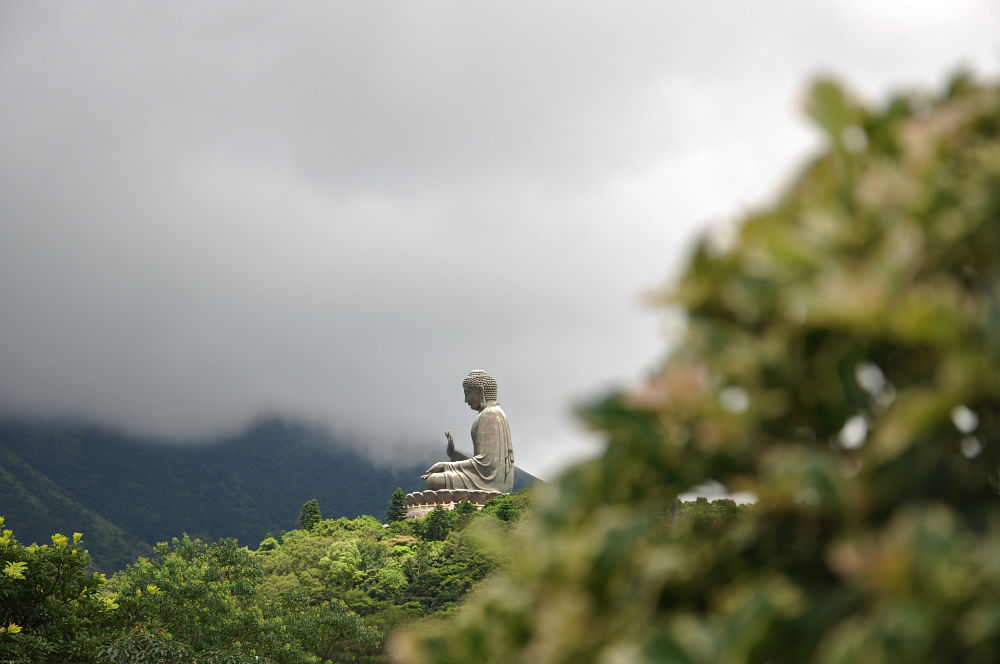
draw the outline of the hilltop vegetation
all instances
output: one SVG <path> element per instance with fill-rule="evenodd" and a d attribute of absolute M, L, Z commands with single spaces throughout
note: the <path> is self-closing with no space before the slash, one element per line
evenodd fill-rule
<path fill-rule="evenodd" d="M 521 518 L 532 509 L 532 493 L 525 491 L 492 499 L 481 511 L 464 501 L 453 512 L 439 509 L 416 521 L 397 519 L 385 525 L 369 514 L 352 519 L 310 519 L 306 527 L 264 539 L 254 551 L 229 538 L 210 543 L 185 535 L 157 545 L 149 556 L 141 557 L 109 578 L 93 571 L 82 533 L 52 535 L 50 544 L 24 546 L 10 529 L 0 528 L 0 656 L 4 662 L 39 664 L 69 662 L 96 664 L 192 663 L 315 664 L 319 662 L 385 662 L 384 639 L 396 627 L 424 619 L 446 620 L 493 574 L 508 567 L 521 544 Z M 681 503 L 680 522 L 705 531 L 717 529 L 751 508 L 726 501 L 709 502 Z M 319 505 L 310 499 L 299 514 L 313 514 Z M 660 528 L 673 527 L 666 516 Z"/>
<path fill-rule="evenodd" d="M 51 544 L 24 546 L 9 528 L 0 531 L 0 657 L 4 661 L 38 664 L 61 662 L 115 664 L 155 662 L 311 664 L 317 662 L 382 662 L 383 635 L 402 622 L 435 615 L 448 615 L 487 576 L 507 563 L 502 543 L 518 528 L 518 521 L 531 502 L 529 493 L 496 498 L 479 512 L 466 502 L 453 511 L 438 510 L 418 521 L 396 521 L 386 526 L 372 516 L 313 520 L 308 528 L 266 537 L 255 552 L 229 538 L 211 544 L 185 536 L 158 544 L 149 557 L 142 557 L 109 579 L 92 571 L 81 533 L 51 536 Z"/>

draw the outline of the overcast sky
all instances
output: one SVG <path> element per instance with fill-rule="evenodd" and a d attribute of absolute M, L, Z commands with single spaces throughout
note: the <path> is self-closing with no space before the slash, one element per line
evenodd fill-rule
<path fill-rule="evenodd" d="M 28 416 L 81 415 L 157 436 L 188 438 L 234 432 L 262 411 L 306 417 L 378 450 L 443 439 L 447 427 L 467 452 L 472 415 L 462 402 L 461 379 L 475 367 L 497 376 L 520 467 L 547 477 L 597 447 L 574 423 L 573 405 L 640 378 L 666 351 L 662 313 L 646 308 L 641 295 L 679 273 L 694 237 L 767 200 L 820 143 L 798 109 L 810 76 L 833 71 L 872 102 L 899 88 L 938 87 L 960 63 L 992 76 L 1000 69 L 1000 5 L 990 0 L 791 0 L 556 2 L 181 2 L 7 0 L 0 5 L 0 412 Z"/>

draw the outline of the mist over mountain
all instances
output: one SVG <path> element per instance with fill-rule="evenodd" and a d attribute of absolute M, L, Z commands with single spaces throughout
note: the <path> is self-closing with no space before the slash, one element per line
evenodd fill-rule
<path fill-rule="evenodd" d="M 496 3 L 445 2 L 386 10 L 377 3 L 279 3 L 251 0 L 71 3 L 6 0 L 0 4 L 0 260 L 0 414 L 74 414 L 165 437 L 210 437 L 262 411 L 290 413 L 365 436 L 373 448 L 468 421 L 460 380 L 477 367 L 497 377 L 522 465 L 546 477 L 598 452 L 573 415 L 576 405 L 640 380 L 664 342 L 641 293 L 680 273 L 689 251 L 705 231 L 722 236 L 742 208 L 760 206 L 823 142 L 799 111 L 804 83 L 818 72 L 834 72 L 869 97 L 893 88 L 932 87 L 957 64 L 996 74 L 1000 3 L 983 0 L 688 2 L 529 4 L 519 13 Z"/>
<path fill-rule="evenodd" d="M 46 543 L 52 533 L 81 531 L 98 568 L 111 572 L 147 553 L 153 544 L 186 533 L 209 541 L 232 536 L 252 548 L 268 533 L 276 534 L 293 528 L 300 505 L 315 497 L 325 518 L 366 514 L 382 517 L 392 491 L 398 486 L 409 492 L 424 488 L 419 476 L 435 461 L 444 459 L 443 450 L 429 445 L 407 446 L 408 460 L 394 466 L 374 461 L 357 449 L 355 440 L 348 444 L 323 429 L 289 419 L 270 417 L 259 420 L 237 434 L 186 445 L 134 437 L 99 424 L 0 419 L 0 512 L 22 540 Z M 534 477 L 517 469 L 515 490 L 536 481 Z"/>

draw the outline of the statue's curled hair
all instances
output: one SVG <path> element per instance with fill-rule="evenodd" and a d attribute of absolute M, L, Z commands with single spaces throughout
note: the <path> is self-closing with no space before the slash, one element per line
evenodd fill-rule
<path fill-rule="evenodd" d="M 476 369 L 470 372 L 463 381 L 463 388 L 480 387 L 483 391 L 485 401 L 496 401 L 498 394 L 497 384 L 495 378 L 485 371 Z"/>

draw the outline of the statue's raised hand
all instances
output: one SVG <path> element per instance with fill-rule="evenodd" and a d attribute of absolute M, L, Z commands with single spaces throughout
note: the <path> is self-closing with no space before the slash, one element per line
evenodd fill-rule
<path fill-rule="evenodd" d="M 463 460 L 469 458 L 465 454 L 456 450 L 451 432 L 450 431 L 444 431 L 448 442 L 446 449 L 447 457 L 453 462 Z"/>

